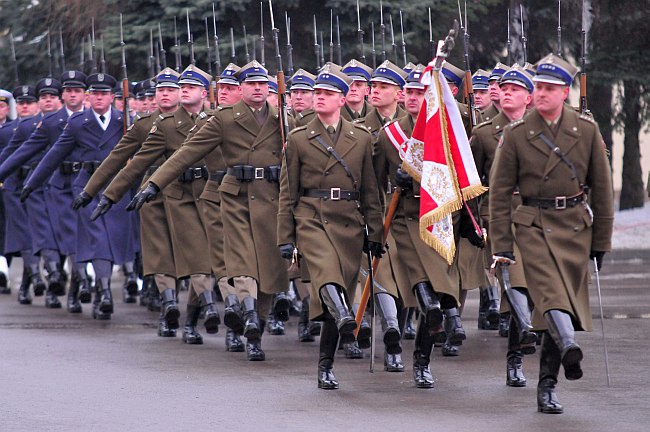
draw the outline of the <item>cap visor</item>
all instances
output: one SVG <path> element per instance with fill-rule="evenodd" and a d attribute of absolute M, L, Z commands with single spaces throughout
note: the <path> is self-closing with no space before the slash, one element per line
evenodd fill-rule
<path fill-rule="evenodd" d="M 332 85 L 322 83 L 318 83 L 314 85 L 314 90 L 319 89 L 335 92 L 339 93 L 343 93 L 343 91 L 337 87 L 336 87 Z"/>

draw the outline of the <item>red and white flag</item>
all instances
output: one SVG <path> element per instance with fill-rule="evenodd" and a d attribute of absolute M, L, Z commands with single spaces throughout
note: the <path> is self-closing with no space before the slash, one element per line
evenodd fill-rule
<path fill-rule="evenodd" d="M 424 101 L 405 152 L 403 168 L 421 184 L 420 210 L 420 235 L 424 242 L 436 250 L 450 265 L 453 261 L 456 249 L 451 212 L 461 209 L 465 200 L 469 200 L 487 191 L 480 181 L 457 103 L 441 71 L 434 69 L 431 62 L 422 75 L 422 82 L 428 85 Z"/>

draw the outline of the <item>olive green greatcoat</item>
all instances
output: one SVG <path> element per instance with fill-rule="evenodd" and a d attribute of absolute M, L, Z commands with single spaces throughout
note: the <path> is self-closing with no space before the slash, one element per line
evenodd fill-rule
<path fill-rule="evenodd" d="M 291 132 L 288 138 L 285 163 L 282 172 L 280 202 L 277 230 L 278 245 L 292 243 L 297 246 L 308 266 L 314 291 L 311 296 L 310 319 L 320 319 L 326 310 L 321 303 L 318 291 L 324 284 L 335 284 L 344 288 L 349 301 L 354 299 L 364 238 L 364 225 L 368 226 L 368 238 L 372 241 L 381 242 L 383 229 L 381 205 L 372 162 L 371 136 L 365 129 L 342 119 L 340 123 L 337 142 L 333 143 L 320 120 L 316 117 L 310 123 Z M 325 189 L 340 188 L 344 190 L 359 190 L 360 201 L 323 199 L 301 196 L 304 189 Z M 331 145 L 348 166 L 352 174 L 352 178 L 348 176 L 343 166 L 318 141 L 319 137 L 325 144 Z"/>
<path fill-rule="evenodd" d="M 406 190 L 402 192 L 398 207 L 391 225 L 391 231 L 395 240 L 400 259 L 406 267 L 410 290 L 418 283 L 429 281 L 437 293 L 443 293 L 452 296 L 458 305 L 459 291 L 459 275 L 457 263 L 457 253 L 452 265 L 448 265 L 446 260 L 420 238 L 419 227 L 419 215 L 420 201 L 419 196 L 420 184 L 413 180 L 413 190 Z M 390 141 L 385 132 L 380 131 L 375 149 L 374 164 L 379 184 L 385 184 L 388 177 L 394 185 L 396 169 L 402 166 L 402 161 L 397 150 Z M 398 119 L 399 124 L 407 135 L 411 135 L 414 125 L 413 120 L 410 115 Z M 457 233 L 458 211 L 453 216 L 457 242 L 459 237 Z"/>
<path fill-rule="evenodd" d="M 196 274 L 211 274 L 210 257 L 204 252 L 208 250 L 207 234 L 201 220 L 199 207 L 197 200 L 203 191 L 206 180 L 199 178 L 189 183 L 180 183 L 178 174 L 171 183 L 161 188 L 168 223 L 170 231 L 177 277 L 184 277 Z M 185 108 L 181 107 L 173 113 L 166 113 L 158 116 L 141 148 L 127 165 L 120 172 L 105 191 L 105 195 L 112 199 L 117 199 L 129 190 L 131 185 L 136 184 L 149 168 L 161 158 L 168 159 L 182 145 L 195 122 Z M 199 115 L 205 117 L 205 112 Z"/>
<path fill-rule="evenodd" d="M 281 258 L 276 241 L 276 227 L 278 207 L 278 184 L 263 179 L 250 182 L 241 182 L 231 175 L 226 175 L 219 188 L 221 200 L 221 213 L 225 238 L 225 260 L 228 277 L 247 276 L 256 279 L 262 292 L 270 294 L 287 290 L 289 284 L 286 270 L 287 262 Z M 220 107 L 194 135 L 152 176 L 151 181 L 161 187 L 171 183 L 186 168 L 192 166 L 207 156 L 211 160 L 211 152 L 221 150 L 226 166 L 245 165 L 264 167 L 281 165 L 282 143 L 279 131 L 279 120 L 276 108 L 267 104 L 268 114 L 266 122 L 261 126 L 257 123 L 249 105 L 241 101 L 231 106 Z M 211 172 L 217 168 L 209 164 L 208 168 Z"/>
<path fill-rule="evenodd" d="M 564 106 L 555 135 L 536 109 L 506 128 L 502 141 L 497 148 L 495 160 L 490 175 L 490 232 L 493 250 L 497 252 L 512 251 L 514 238 L 519 246 L 523 263 L 530 294 L 540 315 L 551 309 L 564 310 L 572 314 L 576 330 L 592 330 L 592 324 L 588 293 L 589 263 L 590 250 L 610 251 L 613 225 L 613 197 L 609 162 L 606 155 L 605 146 L 597 126 L 592 120 Z M 512 194 L 517 185 L 522 198 L 553 198 L 580 194 L 580 183 L 590 187 L 589 199 L 593 213 L 593 220 L 586 206 L 581 204 L 561 210 L 520 205 L 512 212 Z M 558 147 L 575 166 L 578 177 L 574 180 L 572 170 L 539 138 L 542 133 Z M 543 329 L 543 323 L 537 322 L 534 327 Z M 512 222 L 515 226 L 513 236 Z"/>
<path fill-rule="evenodd" d="M 365 101 L 362 109 L 360 117 L 356 117 L 352 110 L 351 110 L 347 104 L 342 107 L 340 113 L 342 118 L 348 121 L 352 121 L 366 117 L 370 113 L 376 110 L 372 105 Z"/>
<path fill-rule="evenodd" d="M 298 127 L 306 125 L 308 123 L 313 120 L 316 116 L 316 115 L 313 109 L 307 109 L 299 113 L 295 112 L 294 111 L 293 117 L 295 121 L 295 126 Z"/>
<path fill-rule="evenodd" d="M 499 114 L 500 112 L 494 104 L 495 103 L 491 103 L 485 110 L 481 111 L 480 110 L 479 123 L 491 120 Z"/>
<path fill-rule="evenodd" d="M 140 239 L 142 254 L 144 275 L 159 274 L 165 274 L 171 276 L 176 275 L 171 239 L 162 197 L 158 197 L 144 205 L 140 212 Z M 138 115 L 116 146 L 93 174 L 84 188 L 84 191 L 94 198 L 128 162 L 130 158 L 139 150 L 142 144 L 146 139 L 156 118 L 161 114 L 159 109 L 150 114 Z M 147 182 L 148 175 L 143 178 L 143 184 Z M 157 163 L 161 163 L 160 159 Z"/>

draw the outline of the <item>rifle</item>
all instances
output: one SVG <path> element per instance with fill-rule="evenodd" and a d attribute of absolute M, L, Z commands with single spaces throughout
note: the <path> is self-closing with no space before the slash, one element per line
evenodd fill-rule
<path fill-rule="evenodd" d="M 155 60 L 153 42 L 153 29 L 150 28 L 150 53 L 149 58 L 147 63 L 148 67 L 148 73 L 150 78 L 155 76 Z"/>
<path fill-rule="evenodd" d="M 100 41 L 101 45 L 100 50 L 100 63 L 99 72 L 104 73 L 105 73 L 106 69 L 106 64 L 104 52 L 104 44 L 103 35 L 104 34 L 100 35 Z"/>
<path fill-rule="evenodd" d="M 431 8 L 428 8 L 429 22 L 429 41 L 431 56 L 432 59 L 435 58 L 436 52 L 436 44 L 433 39 L 432 34 L 432 29 L 431 12 Z"/>
<path fill-rule="evenodd" d="M 186 9 L 186 18 L 187 26 L 188 44 L 190 55 L 190 64 L 195 65 L 195 61 L 193 45 L 193 38 L 191 32 L 190 26 L 189 11 L 190 10 Z"/>
<path fill-rule="evenodd" d="M 208 71 L 210 78 L 208 89 L 208 96 L 210 109 L 213 110 L 215 109 L 215 99 L 213 81 L 213 77 L 212 62 L 210 48 L 210 41 L 209 30 L 208 19 L 209 18 L 205 17 L 206 39 L 206 48 L 208 59 L 207 58 L 208 66 Z"/>
<path fill-rule="evenodd" d="M 385 39 L 385 26 L 383 16 L 383 4 L 382 0 L 380 0 L 380 27 L 381 45 L 381 49 L 382 63 L 386 61 Z"/>
<path fill-rule="evenodd" d="M 93 38 L 91 34 L 89 34 L 88 37 L 89 44 L 88 49 L 89 49 L 88 56 L 88 60 L 90 64 L 91 73 L 96 73 L 97 69 L 96 62 L 94 58 L 94 54 L 93 50 L 94 50 L 93 44 L 94 46 Z"/>
<path fill-rule="evenodd" d="M 159 21 L 158 23 L 158 27 L 159 49 L 159 53 L 161 64 L 161 70 L 165 69 L 167 67 L 166 60 L 166 51 L 164 48 L 161 29 L 161 25 Z"/>
<path fill-rule="evenodd" d="M 583 114 L 588 112 L 586 89 L 587 85 L 586 60 L 587 54 L 587 35 L 591 25 L 591 21 L 589 18 L 588 11 L 585 10 L 585 2 L 583 0 L 582 7 L 581 43 L 581 57 L 580 61 L 581 65 L 580 84 L 580 110 Z"/>
<path fill-rule="evenodd" d="M 372 57 L 373 69 L 376 69 L 377 67 L 376 51 L 375 44 L 375 35 L 374 22 L 371 22 L 371 33 L 372 49 L 371 54 L 372 52 Z"/>
<path fill-rule="evenodd" d="M 360 48 L 360 59 L 364 64 L 365 62 L 364 43 L 363 37 L 364 33 L 360 25 L 360 15 L 359 0 L 357 0 L 357 14 L 358 30 L 357 30 Z"/>
<path fill-rule="evenodd" d="M 215 68 L 216 76 L 220 76 L 221 72 L 221 63 L 219 50 L 217 30 L 217 22 L 214 3 L 212 4 L 213 16 L 213 23 L 214 31 L 213 38 L 214 42 L 215 58 Z"/>
<path fill-rule="evenodd" d="M 174 42 L 175 64 L 175 68 L 176 72 L 180 73 L 181 71 L 182 65 L 180 49 L 178 36 L 177 29 L 177 24 L 176 20 L 177 20 L 176 16 L 174 16 Z"/>
<path fill-rule="evenodd" d="M 465 24 L 463 24 L 462 16 L 460 6 L 460 1 L 458 0 L 458 4 L 460 23 L 460 29 L 463 33 L 464 58 L 465 62 L 464 94 L 467 103 L 470 120 L 470 132 L 477 123 L 475 108 L 474 94 L 473 91 L 471 71 L 469 56 L 469 35 L 467 31 L 468 23 L 468 19 L 466 9 L 465 10 Z"/>
<path fill-rule="evenodd" d="M 15 46 L 15 41 L 13 35 L 13 33 L 10 33 L 10 38 L 11 50 L 12 60 L 14 72 L 14 77 L 15 87 L 18 87 L 20 84 L 18 73 L 18 68 L 16 55 Z"/>
<path fill-rule="evenodd" d="M 279 33 L 279 29 L 275 27 L 272 5 L 272 1 L 269 0 L 269 8 L 271 20 L 272 31 L 278 67 L 277 75 L 278 89 L 278 108 L 280 127 L 280 133 L 283 145 L 286 146 L 286 139 L 289 133 L 289 129 L 286 98 L 286 84 L 283 70 L 278 37 Z"/>
<path fill-rule="evenodd" d="M 130 124 L 130 114 L 128 105 L 129 93 L 129 84 L 127 72 L 126 55 L 126 45 L 124 41 L 123 32 L 123 17 L 120 13 L 120 41 L 122 62 L 121 66 L 122 72 L 122 81 L 123 103 L 123 131 L 125 134 Z"/>
<path fill-rule="evenodd" d="M 334 54 L 333 33 L 333 11 L 334 10 L 330 9 L 330 33 L 329 54 L 329 61 L 333 63 L 334 59 Z"/>
<path fill-rule="evenodd" d="M 64 48 L 62 33 L 61 27 L 59 31 L 60 35 L 59 36 L 60 49 L 61 69 L 63 73 L 66 69 L 65 59 Z"/>
<path fill-rule="evenodd" d="M 524 5 L 520 4 L 520 9 L 521 31 L 521 38 L 523 50 L 523 63 L 524 65 L 527 61 L 527 40 L 524 27 L 524 23 L 523 6 Z"/>
<path fill-rule="evenodd" d="M 401 30 L 402 48 L 402 52 L 404 65 L 408 64 L 407 63 L 407 55 L 406 44 L 404 36 L 403 17 L 401 9 L 400 12 L 400 24 Z"/>
<path fill-rule="evenodd" d="M 314 51 L 316 59 L 316 72 L 317 74 L 321 67 L 320 58 L 320 48 L 318 42 L 318 35 L 317 28 L 316 15 L 313 15 L 314 40 Z"/>
<path fill-rule="evenodd" d="M 83 72 L 85 69 L 85 36 L 82 36 L 82 40 L 80 46 L 81 47 L 80 52 L 80 57 L 79 70 Z"/>
<path fill-rule="evenodd" d="M 286 48 L 288 59 L 288 70 L 289 76 L 293 76 L 294 72 L 293 59 L 293 49 L 290 40 L 290 18 L 285 10 L 285 23 L 287 39 L 287 43 Z"/>
<path fill-rule="evenodd" d="M 558 46 L 557 55 L 561 57 L 562 55 L 562 37 L 561 16 L 561 0 L 558 0 L 558 23 L 557 32 Z"/>
<path fill-rule="evenodd" d="M 342 65 L 342 54 L 341 50 L 340 31 L 339 21 L 339 17 L 337 14 L 336 18 L 337 38 L 336 50 L 337 56 L 337 64 Z"/>
<path fill-rule="evenodd" d="M 231 63 L 236 63 L 236 55 L 234 37 L 234 32 L 233 27 L 230 27 L 231 45 Z"/>
<path fill-rule="evenodd" d="M 246 63 L 248 64 L 250 61 L 250 56 L 248 46 L 248 40 L 247 36 L 246 27 L 244 24 L 243 26 L 244 39 L 245 53 Z M 254 50 L 254 58 L 255 56 L 255 48 Z"/>
<path fill-rule="evenodd" d="M 96 73 L 97 71 L 96 53 L 95 34 L 94 21 L 94 17 L 92 17 L 91 20 L 91 33 L 90 40 L 91 44 L 90 51 L 90 55 L 89 59 L 91 62 L 91 73 Z"/>
<path fill-rule="evenodd" d="M 253 60 L 255 61 L 257 60 L 256 57 L 257 47 L 255 37 L 253 37 L 252 40 L 252 44 Z M 247 41 L 247 37 L 245 33 L 245 45 Z M 246 48 L 247 50 L 247 45 Z"/>
<path fill-rule="evenodd" d="M 392 50 L 394 58 L 396 65 L 398 62 L 398 49 L 396 43 L 395 44 L 394 30 L 392 18 L 392 13 L 390 13 L 389 16 L 389 21 L 391 33 L 392 46 Z"/>
<path fill-rule="evenodd" d="M 260 58 L 260 62 L 265 68 L 265 46 L 264 48 L 265 42 L 263 28 L 263 3 L 264 2 L 260 1 Z"/>
<path fill-rule="evenodd" d="M 324 52 L 323 33 L 323 31 L 320 31 L 320 62 L 321 66 L 325 66 Z"/>
<path fill-rule="evenodd" d="M 510 9 L 508 9 L 507 14 L 508 25 L 507 30 L 507 62 L 508 66 L 512 66 L 511 57 L 511 47 L 510 26 Z"/>
<path fill-rule="evenodd" d="M 47 36 L 47 47 L 48 67 L 48 76 L 50 79 L 53 75 L 52 64 L 51 41 L 50 34 L 50 30 L 48 27 Z"/>

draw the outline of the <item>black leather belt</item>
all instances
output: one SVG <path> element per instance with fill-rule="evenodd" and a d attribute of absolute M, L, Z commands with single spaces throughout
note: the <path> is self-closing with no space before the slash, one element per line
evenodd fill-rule
<path fill-rule="evenodd" d="M 77 173 L 81 170 L 82 166 L 82 162 L 79 162 L 63 161 L 59 167 L 59 169 L 60 173 L 64 175 L 71 175 Z"/>
<path fill-rule="evenodd" d="M 522 204 L 526 206 L 539 207 L 539 208 L 561 210 L 568 208 L 574 207 L 584 202 L 585 196 L 582 192 L 580 194 L 568 197 L 566 196 L 557 196 L 554 198 L 536 198 L 522 197 Z"/>
<path fill-rule="evenodd" d="M 217 182 L 220 185 L 223 179 L 226 174 L 226 171 L 215 171 L 214 173 L 210 174 L 209 179 L 209 180 Z"/>
<path fill-rule="evenodd" d="M 190 168 L 184 171 L 179 177 L 179 182 L 184 183 L 191 183 L 195 181 L 201 179 L 208 179 L 208 172 L 207 167 L 203 166 L 201 167 L 196 167 Z"/>
<path fill-rule="evenodd" d="M 87 171 L 91 174 L 95 172 L 97 168 L 101 165 L 101 161 L 85 161 L 81 163 L 82 168 Z"/>
<path fill-rule="evenodd" d="M 355 190 L 345 190 L 338 188 L 332 188 L 328 189 L 304 189 L 303 196 L 307 197 L 320 198 L 326 200 L 338 201 L 339 200 L 346 200 L 350 201 L 355 200 L 355 201 L 360 199 L 360 192 Z"/>
<path fill-rule="evenodd" d="M 257 167 L 249 165 L 237 165 L 227 168 L 227 174 L 233 176 L 238 180 L 242 182 L 250 182 L 256 180 L 267 180 L 273 182 L 279 182 L 281 166 L 280 165 L 276 165 L 264 167 Z"/>
<path fill-rule="evenodd" d="M 159 167 L 160 166 L 151 166 L 147 169 L 146 174 L 148 176 L 152 176 Z"/>
<path fill-rule="evenodd" d="M 29 174 L 33 168 L 32 166 L 28 165 L 24 165 L 17 169 L 17 175 L 18 179 L 23 180 L 28 177 Z"/>

